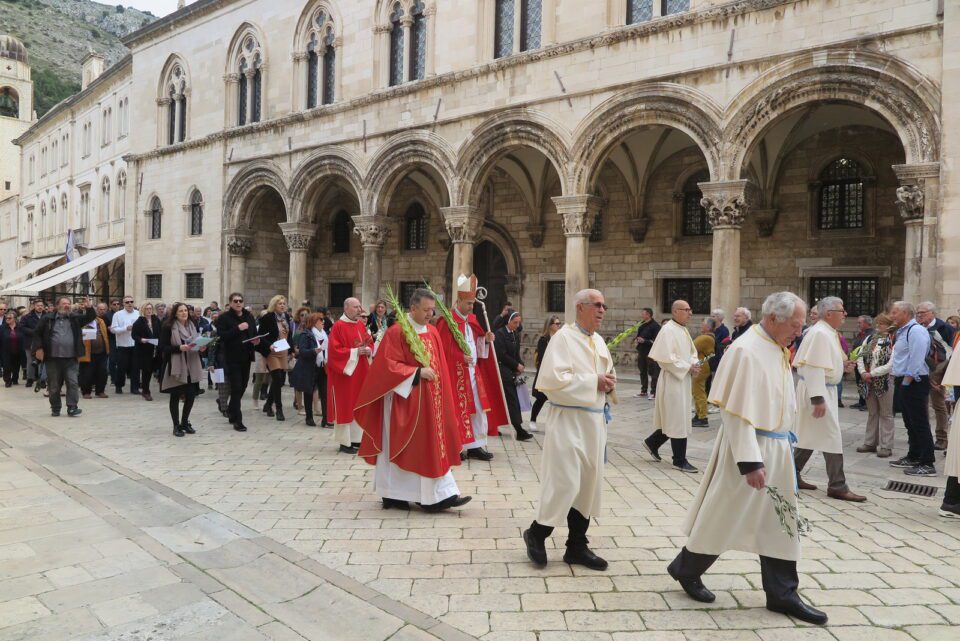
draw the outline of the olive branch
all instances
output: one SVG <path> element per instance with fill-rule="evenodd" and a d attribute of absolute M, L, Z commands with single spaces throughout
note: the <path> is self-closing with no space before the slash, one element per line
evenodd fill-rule
<path fill-rule="evenodd" d="M 608 342 L 607 343 L 607 349 L 612 350 L 620 343 L 627 338 L 637 330 L 644 321 L 640 321 L 622 332 Z"/>
<path fill-rule="evenodd" d="M 808 535 L 813 529 L 812 523 L 806 518 L 800 515 L 796 505 L 786 500 L 776 487 L 767 485 L 766 492 L 773 502 L 775 511 L 779 520 L 782 529 L 791 539 L 796 538 L 790 524 L 791 520 L 796 526 L 797 531 L 800 536 Z"/>
<path fill-rule="evenodd" d="M 426 289 L 435 297 L 437 309 L 450 330 L 459 348 L 464 354 L 469 356 L 472 352 L 463 334 L 455 321 L 449 308 L 447 307 L 440 294 L 433 290 L 429 283 L 424 278 L 423 283 Z"/>

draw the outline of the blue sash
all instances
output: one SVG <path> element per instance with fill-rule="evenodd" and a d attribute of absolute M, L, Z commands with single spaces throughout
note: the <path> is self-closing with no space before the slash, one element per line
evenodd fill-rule
<path fill-rule="evenodd" d="M 603 414 L 605 424 L 609 424 L 612 420 L 612 414 L 609 403 L 606 403 L 602 409 L 582 406 L 574 406 L 558 404 L 550 401 L 550 404 L 558 408 L 584 411 L 599 414 Z"/>
<path fill-rule="evenodd" d="M 795 446 L 798 441 L 796 434 L 792 431 L 786 432 L 775 432 L 767 431 L 755 428 L 755 433 L 759 436 L 779 440 L 788 440 L 791 450 L 791 457 L 790 459 L 794 469 L 795 491 L 799 492 L 797 473 L 793 452 Z"/>

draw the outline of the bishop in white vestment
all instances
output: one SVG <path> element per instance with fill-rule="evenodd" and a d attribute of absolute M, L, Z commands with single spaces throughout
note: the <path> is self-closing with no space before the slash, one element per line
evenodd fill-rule
<path fill-rule="evenodd" d="M 693 473 L 699 471 L 688 462 L 686 457 L 687 439 L 690 430 L 693 407 L 692 390 L 692 377 L 697 375 L 700 369 L 696 347 L 686 326 L 692 315 L 692 309 L 686 301 L 678 300 L 672 304 L 672 320 L 663 323 L 648 356 L 659 364 L 661 371 L 657 383 L 654 418 L 654 432 L 643 442 L 646 448 L 656 461 L 660 461 L 659 448 L 670 439 L 673 453 L 673 464 L 678 470 Z"/>
<path fill-rule="evenodd" d="M 770 295 L 763 304 L 763 320 L 739 337 L 726 351 L 713 380 L 708 402 L 720 407 L 722 423 L 704 477 L 683 526 L 689 540 L 667 570 L 688 594 L 698 602 L 713 602 L 716 596 L 705 587 L 701 578 L 721 553 L 730 550 L 759 554 L 767 608 L 813 623 L 824 624 L 827 615 L 804 604 L 797 593 L 799 582 L 796 566 L 802 552 L 796 519 L 787 515 L 786 522 L 792 533 L 786 531 L 765 488 L 774 486 L 790 506 L 797 507 L 792 445 L 797 408 L 787 347 L 800 332 L 806 311 L 804 302 L 789 291 Z"/>
<path fill-rule="evenodd" d="M 536 519 L 523 534 L 529 558 L 540 568 L 547 563 L 545 540 L 557 526 L 567 524 L 569 531 L 563 561 L 597 570 L 606 570 L 608 563 L 588 549 L 586 534 L 591 518 L 599 513 L 602 490 L 608 404 L 617 402 L 614 390 L 616 380 L 612 357 L 603 339 L 596 332 L 600 327 L 607 307 L 600 291 L 587 289 L 576 294 L 576 323 L 562 327 L 551 339 L 538 371 L 537 388 L 550 399 L 542 414 L 546 426 L 540 477 L 541 495 Z"/>
<path fill-rule="evenodd" d="M 797 428 L 798 444 L 795 453 L 799 489 L 815 490 L 816 486 L 802 480 L 800 474 L 814 451 L 819 450 L 825 458 L 829 482 L 827 496 L 837 499 L 858 502 L 866 501 L 866 497 L 852 493 L 846 482 L 843 467 L 843 451 L 838 408 L 838 386 L 845 372 L 853 368 L 844 355 L 837 330 L 846 318 L 842 300 L 836 297 L 825 297 L 817 303 L 819 321 L 805 333 L 794 358 L 793 365 L 797 370 L 798 423 Z"/>

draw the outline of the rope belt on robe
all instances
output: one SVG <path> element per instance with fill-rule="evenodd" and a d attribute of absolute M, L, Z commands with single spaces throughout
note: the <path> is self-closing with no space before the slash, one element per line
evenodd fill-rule
<path fill-rule="evenodd" d="M 609 403 L 605 403 L 603 409 L 583 406 L 574 406 L 558 404 L 550 401 L 550 404 L 558 408 L 584 411 L 597 414 L 603 414 L 605 424 L 609 424 L 612 420 L 612 414 Z M 604 463 L 608 463 L 608 456 L 606 446 L 604 447 Z"/>
<path fill-rule="evenodd" d="M 799 493 L 798 480 L 798 476 L 794 456 L 794 448 L 798 441 L 796 434 L 792 431 L 784 432 L 773 432 L 755 428 L 756 435 L 778 440 L 788 440 L 791 451 L 791 455 L 790 459 L 794 469 L 795 491 Z"/>

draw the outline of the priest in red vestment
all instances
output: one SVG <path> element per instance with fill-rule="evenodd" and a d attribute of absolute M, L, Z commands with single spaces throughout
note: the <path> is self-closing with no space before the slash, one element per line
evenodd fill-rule
<path fill-rule="evenodd" d="M 454 322 L 465 339 L 468 350 L 466 354 L 456 339 L 446 320 L 442 318 L 437 323 L 453 387 L 454 400 L 457 406 L 459 423 L 466 457 L 487 461 L 492 459 L 493 455 L 485 449 L 488 432 L 488 417 L 497 414 L 505 418 L 507 414 L 500 384 L 492 368 L 481 369 L 480 362 L 485 361 L 495 362 L 495 353 L 492 347 L 494 336 L 493 332 L 485 332 L 472 312 L 476 298 L 477 280 L 475 275 L 470 277 L 459 275 L 457 285 L 457 299 L 451 313 Z M 498 406 L 500 411 L 495 414 L 490 411 Z"/>
<path fill-rule="evenodd" d="M 367 378 L 372 355 L 373 342 L 365 323 L 361 321 L 362 305 L 357 298 L 349 298 L 344 301 L 344 313 L 331 329 L 329 337 L 328 355 L 326 367 L 328 379 L 328 402 L 335 426 L 335 439 L 343 453 L 356 454 L 362 437 L 362 432 L 354 417 L 354 408 L 362 387 Z"/>
<path fill-rule="evenodd" d="M 437 512 L 467 503 L 472 497 L 461 496 L 450 468 L 460 463 L 461 444 L 447 366 L 438 331 L 428 323 L 435 310 L 435 298 L 427 289 L 417 289 L 412 296 L 408 314 L 389 328 L 381 341 L 370 373 L 357 401 L 355 417 L 364 432 L 359 455 L 375 467 L 374 489 L 382 499 L 384 508 L 409 509 L 409 501 L 417 502 L 428 512 Z M 431 366 L 422 366 L 415 356 L 404 328 L 406 323 L 422 342 L 422 352 Z"/>

